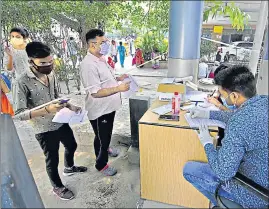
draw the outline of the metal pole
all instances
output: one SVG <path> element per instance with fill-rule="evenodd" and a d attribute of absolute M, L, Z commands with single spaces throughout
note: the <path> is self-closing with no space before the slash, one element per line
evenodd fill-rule
<path fill-rule="evenodd" d="M 259 62 L 260 51 L 264 35 L 264 33 L 268 18 L 268 1 L 261 1 L 259 18 L 257 22 L 256 30 L 255 32 L 254 43 L 251 54 L 249 66 L 250 69 L 254 75 L 255 76 L 257 70 L 258 60 Z"/>
<path fill-rule="evenodd" d="M 200 48 L 203 10 L 204 6 L 204 1 L 182 1 L 170 0 L 169 23 L 169 47 L 168 70 L 168 77 L 172 77 L 181 78 L 191 76 L 193 76 L 195 83 L 197 80 L 198 69 L 200 54 Z"/>

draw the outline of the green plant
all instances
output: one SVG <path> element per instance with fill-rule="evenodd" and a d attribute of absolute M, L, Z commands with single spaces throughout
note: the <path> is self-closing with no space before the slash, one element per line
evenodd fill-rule
<path fill-rule="evenodd" d="M 150 59 L 150 55 L 152 51 L 156 49 L 162 54 L 167 52 L 168 50 L 168 41 L 162 34 L 162 36 L 154 31 L 152 31 L 150 32 L 138 37 L 136 43 L 136 47 L 138 47 L 142 49 L 144 56 L 145 59 L 148 60 Z"/>
<path fill-rule="evenodd" d="M 243 12 L 240 8 L 236 6 L 234 2 L 225 3 L 225 5 L 223 1 L 210 0 L 207 0 L 207 8 L 205 8 L 203 17 L 204 21 L 207 21 L 211 15 L 212 17 L 212 19 L 219 15 L 220 16 L 229 16 L 229 18 L 232 24 L 232 27 L 237 29 L 238 30 L 244 30 L 245 25 L 247 25 L 250 18 L 250 17 L 247 13 Z"/>

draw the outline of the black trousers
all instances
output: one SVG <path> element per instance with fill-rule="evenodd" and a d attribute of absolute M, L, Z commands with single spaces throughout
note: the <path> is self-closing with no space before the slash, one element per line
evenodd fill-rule
<path fill-rule="evenodd" d="M 104 115 L 100 117 L 95 120 L 91 120 L 90 122 L 95 133 L 94 146 L 96 158 L 96 166 L 95 164 L 96 169 L 100 171 L 101 170 L 107 165 L 108 159 L 108 150 L 111 140 L 115 115 L 115 110 L 114 112 Z"/>
<path fill-rule="evenodd" d="M 36 134 L 36 138 L 38 141 L 43 151 L 46 158 L 45 160 L 46 164 L 46 169 L 52 185 L 54 187 L 62 187 L 63 185 L 58 172 L 59 156 L 59 152 L 60 142 L 64 145 L 65 149 L 64 158 L 64 163 L 65 167 L 72 167 L 74 164 L 74 154 L 77 148 L 77 144 L 74 137 L 73 132 L 69 125 L 65 124 L 58 129 L 58 130 L 46 132 L 44 133 Z"/>

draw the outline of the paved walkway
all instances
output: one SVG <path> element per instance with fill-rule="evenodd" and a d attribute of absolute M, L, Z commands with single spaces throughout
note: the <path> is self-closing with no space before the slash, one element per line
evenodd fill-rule
<path fill-rule="evenodd" d="M 33 134 L 33 130 L 29 123 L 25 122 L 15 123 L 31 169 L 43 201 L 45 206 L 49 208 L 135 208 L 137 202 L 140 198 L 140 179 L 138 166 L 129 164 L 126 156 L 128 147 L 124 145 L 130 143 L 130 123 L 128 99 L 124 98 L 122 108 L 118 111 L 116 115 L 113 134 L 112 145 L 118 147 L 121 151 L 119 158 L 111 158 L 110 163 L 118 169 L 118 174 L 114 177 L 105 177 L 95 170 L 94 166 L 95 158 L 93 148 L 93 142 L 94 134 L 89 122 L 86 122 L 72 127 L 79 146 L 75 156 L 75 161 L 77 165 L 86 165 L 90 170 L 85 174 L 68 177 L 61 176 L 66 185 L 74 191 L 76 195 L 75 199 L 71 201 L 62 201 L 56 198 L 52 193 L 50 184 L 45 169 L 44 157 L 41 149 Z M 141 69 L 137 69 L 132 72 L 140 85 L 145 85 L 145 89 L 138 93 L 152 98 L 156 98 L 156 92 L 157 85 L 162 78 L 153 76 L 149 77 L 143 77 L 140 75 L 155 75 L 159 74 L 165 75 L 164 70 Z M 71 102 L 80 106 L 84 107 L 84 99 L 85 95 L 75 95 L 71 98 Z M 63 168 L 63 150 L 61 147 L 60 154 L 60 160 L 59 171 L 62 172 Z M 73 80 L 70 85 L 71 92 L 76 91 Z M 64 83 L 60 83 L 63 93 L 67 92 Z M 117 72 L 123 72 L 127 69 L 121 69 Z"/>

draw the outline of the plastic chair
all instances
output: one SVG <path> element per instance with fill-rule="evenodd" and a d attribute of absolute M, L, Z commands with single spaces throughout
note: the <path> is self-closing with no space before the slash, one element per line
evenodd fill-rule
<path fill-rule="evenodd" d="M 269 190 L 261 186 L 245 176 L 239 173 L 237 173 L 233 179 L 239 184 L 244 187 L 252 193 L 261 199 L 266 201 L 268 204 L 269 194 Z M 218 207 L 216 208 L 242 208 L 244 207 L 235 202 L 225 198 L 218 195 L 219 189 L 221 188 L 221 184 L 220 184 L 217 189 L 215 193 L 215 196 L 218 203 Z"/>

